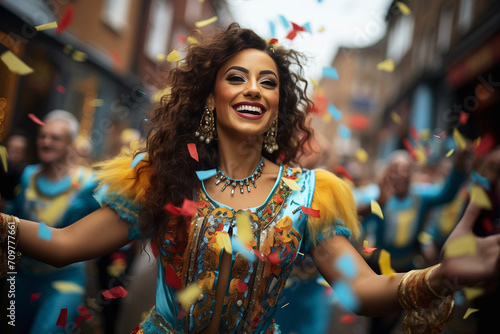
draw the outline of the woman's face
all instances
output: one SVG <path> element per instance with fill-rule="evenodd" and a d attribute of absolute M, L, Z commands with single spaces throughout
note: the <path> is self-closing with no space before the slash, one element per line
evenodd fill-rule
<path fill-rule="evenodd" d="M 279 81 L 277 67 L 272 58 L 262 51 L 255 49 L 247 49 L 240 52 L 223 65 L 217 74 L 213 93 L 211 93 L 207 102 L 207 106 L 216 110 L 217 130 L 219 138 L 248 138 L 263 135 L 271 126 L 273 120 L 278 113 L 279 99 Z"/>

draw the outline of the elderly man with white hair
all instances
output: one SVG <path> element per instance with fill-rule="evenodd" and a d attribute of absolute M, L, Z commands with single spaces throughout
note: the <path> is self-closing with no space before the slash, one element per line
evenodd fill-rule
<path fill-rule="evenodd" d="M 46 226 L 63 227 L 68 225 L 100 207 L 92 196 L 96 183 L 92 180 L 94 176 L 90 168 L 79 166 L 79 155 L 73 146 L 79 130 L 79 123 L 73 114 L 63 110 L 55 110 L 48 113 L 44 119 L 45 125 L 40 128 L 36 143 L 37 152 L 40 163 L 26 167 L 21 178 L 20 190 L 12 204 L 12 213 L 21 218 L 40 222 L 39 237 L 43 239 L 51 239 Z M 85 263 L 81 262 L 62 268 L 55 268 L 25 256 L 20 261 L 16 278 L 16 322 L 15 333 L 66 333 L 67 329 L 73 325 L 79 314 L 77 307 L 83 304 L 86 274 Z M 66 320 L 67 328 L 63 328 L 58 318 Z"/>

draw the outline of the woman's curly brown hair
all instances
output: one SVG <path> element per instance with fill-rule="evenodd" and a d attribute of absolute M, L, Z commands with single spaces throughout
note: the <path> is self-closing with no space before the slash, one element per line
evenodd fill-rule
<path fill-rule="evenodd" d="M 171 215 L 163 209 L 167 202 L 179 207 L 185 198 L 192 200 L 200 186 L 196 171 L 216 168 L 219 160 L 217 142 L 213 141 L 209 144 L 201 143 L 195 135 L 208 97 L 214 88 L 217 72 L 227 61 L 241 51 L 249 48 L 261 50 L 268 54 L 277 65 L 279 80 L 279 125 L 277 139 L 279 149 L 271 154 L 263 150 L 262 155 L 273 162 L 286 163 L 295 161 L 304 143 L 312 134 L 305 124 L 305 118 L 314 103 L 306 96 L 307 82 L 302 76 L 301 60 L 305 60 L 301 53 L 268 43 L 251 30 L 241 28 L 234 22 L 227 29 L 205 36 L 198 31 L 193 34 L 197 41 L 188 45 L 186 55 L 181 63 L 169 73 L 170 94 L 163 97 L 161 103 L 150 120 L 152 126 L 148 136 L 147 144 L 148 160 L 152 169 L 147 199 L 140 214 L 141 226 L 144 234 L 151 235 L 158 245 L 162 244 L 165 233 L 173 233 L 178 246 L 186 243 L 186 221 L 180 217 Z M 196 143 L 199 159 L 198 163 L 191 157 L 187 148 L 187 143 Z M 297 73 L 292 72 L 294 65 Z"/>

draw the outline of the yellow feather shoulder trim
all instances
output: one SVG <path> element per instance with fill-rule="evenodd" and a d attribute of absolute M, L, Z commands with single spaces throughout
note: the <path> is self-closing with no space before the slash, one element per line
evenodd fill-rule
<path fill-rule="evenodd" d="M 151 167 L 147 160 L 147 154 L 135 165 L 134 156 L 131 152 L 124 151 L 119 155 L 111 159 L 96 163 L 93 167 L 96 169 L 97 178 L 94 178 L 100 182 L 98 188 L 108 185 L 107 194 L 115 194 L 124 198 L 130 201 L 134 204 L 143 204 L 145 200 L 145 194 L 150 185 Z M 131 165 L 134 161 L 135 166 Z"/>
<path fill-rule="evenodd" d="M 351 237 L 356 240 L 359 235 L 359 220 L 355 203 L 351 190 L 347 183 L 332 173 L 322 169 L 315 169 L 315 189 L 312 202 L 312 208 L 320 211 L 320 218 L 309 217 L 308 225 L 310 236 L 316 236 L 320 232 L 332 226 L 338 224 L 338 218 L 342 221 L 345 227 L 351 231 Z"/>

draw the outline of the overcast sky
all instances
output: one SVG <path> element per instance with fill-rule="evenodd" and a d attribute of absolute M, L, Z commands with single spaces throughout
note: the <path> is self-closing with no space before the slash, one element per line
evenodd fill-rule
<path fill-rule="evenodd" d="M 237 22 L 243 27 L 252 29 L 266 39 L 273 37 L 278 38 L 280 44 L 304 52 L 310 59 L 306 67 L 306 76 L 317 80 L 321 78 L 322 68 L 330 66 L 339 46 L 360 47 L 371 45 L 381 38 L 385 32 L 386 27 L 384 18 L 392 0 L 227 0 L 230 9 Z M 295 39 L 291 41 L 285 38 L 292 28 L 285 29 L 281 15 L 289 22 L 293 22 L 301 26 L 308 25 L 312 33 L 304 32 L 299 33 Z M 274 26 L 274 36 L 272 36 L 272 26 Z"/>

